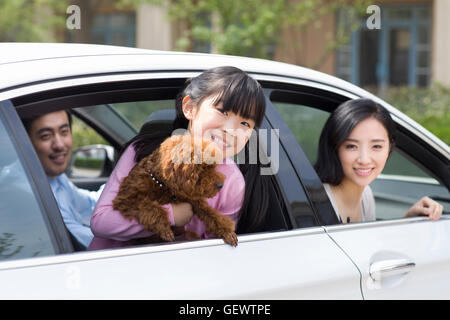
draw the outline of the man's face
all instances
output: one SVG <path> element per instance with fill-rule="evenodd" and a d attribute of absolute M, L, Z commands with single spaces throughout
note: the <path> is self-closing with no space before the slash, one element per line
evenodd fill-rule
<path fill-rule="evenodd" d="M 33 121 L 29 130 L 29 136 L 45 171 L 48 176 L 54 177 L 64 172 L 69 164 L 72 150 L 72 138 L 68 116 L 65 111 L 58 111 L 43 115 Z"/>

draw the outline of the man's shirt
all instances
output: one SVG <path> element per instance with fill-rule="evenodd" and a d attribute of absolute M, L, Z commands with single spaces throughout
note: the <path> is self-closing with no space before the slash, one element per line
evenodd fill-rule
<path fill-rule="evenodd" d="M 90 191 L 76 187 L 68 178 L 65 173 L 62 174 L 53 178 L 47 177 L 57 202 L 64 221 L 68 229 L 80 243 L 87 247 L 93 239 L 93 235 L 90 228 L 90 221 L 96 202 L 102 191 L 103 186 L 97 191 Z"/>

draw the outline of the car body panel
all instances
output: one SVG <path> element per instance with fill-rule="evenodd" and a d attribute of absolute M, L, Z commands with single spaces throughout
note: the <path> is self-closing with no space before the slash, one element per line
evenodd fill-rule
<path fill-rule="evenodd" d="M 450 268 L 450 243 L 447 238 L 450 233 L 450 217 L 444 216 L 438 221 L 430 221 L 426 218 L 411 218 L 379 222 L 359 224 L 353 224 L 337 227 L 330 226 L 326 227 L 328 234 L 338 243 L 340 247 L 352 257 L 362 274 L 361 286 L 363 291 L 364 299 L 450 299 L 450 276 L 448 272 Z M 375 262 L 401 260 L 409 261 L 415 264 L 411 269 L 399 274 L 387 275 L 379 280 L 373 280 L 369 271 L 371 265 Z"/>
<path fill-rule="evenodd" d="M 0 263 L 0 282 L 2 286 L 0 293 L 0 299 L 13 299 L 17 298 L 38 299 L 210 299 L 362 299 L 359 287 L 359 272 L 346 256 L 326 234 L 320 226 L 314 229 L 289 231 L 267 234 L 239 236 L 240 243 L 237 248 L 225 245 L 222 240 L 214 239 L 167 245 L 140 247 L 126 249 L 104 250 L 53 257 Z"/>

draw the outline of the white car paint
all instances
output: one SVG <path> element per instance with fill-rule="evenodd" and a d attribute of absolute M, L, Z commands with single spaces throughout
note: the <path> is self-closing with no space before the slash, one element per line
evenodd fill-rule
<path fill-rule="evenodd" d="M 416 299 L 450 299 L 450 242 L 448 241 L 450 233 L 450 217 L 444 216 L 439 221 L 431 222 L 426 218 L 408 218 L 406 225 L 402 219 L 384 222 L 376 222 L 361 224 L 352 224 L 345 226 L 329 226 L 325 227 L 330 235 L 344 251 L 350 253 L 356 264 L 362 272 L 362 286 L 364 299 Z M 369 271 L 372 264 L 383 261 L 388 262 L 393 262 L 392 268 L 407 261 L 416 265 L 394 274 L 381 275 L 379 279 L 371 277 Z"/>
<path fill-rule="evenodd" d="M 358 270 L 329 237 L 320 226 L 316 228 L 279 232 L 267 234 L 240 236 L 238 248 L 225 245 L 222 240 L 215 239 L 149 247 L 94 251 L 49 257 L 20 260 L 0 263 L 0 299 L 203 299 L 361 299 Z"/>

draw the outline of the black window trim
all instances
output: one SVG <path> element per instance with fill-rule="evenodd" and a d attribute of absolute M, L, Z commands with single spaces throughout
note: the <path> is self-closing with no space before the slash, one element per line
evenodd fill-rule
<path fill-rule="evenodd" d="M 280 145 L 285 149 L 289 159 L 301 184 L 318 221 L 319 225 L 331 225 L 340 223 L 329 200 L 322 183 L 309 160 L 292 132 L 275 108 L 270 99 L 269 103 L 270 107 L 266 111 L 266 116 L 270 118 L 272 128 L 280 129 Z M 267 96 L 271 98 L 272 92 L 287 92 L 291 94 L 295 93 L 296 97 L 303 96 L 301 92 L 294 92 L 280 88 L 269 88 L 265 89 Z M 324 96 L 314 95 L 310 93 L 305 93 L 307 97 L 311 97 L 315 100 L 322 98 Z M 281 134 L 282 130 L 285 134 Z"/>

